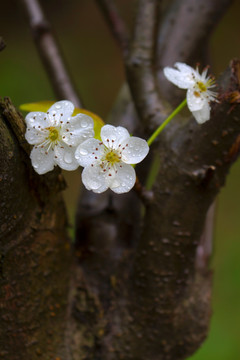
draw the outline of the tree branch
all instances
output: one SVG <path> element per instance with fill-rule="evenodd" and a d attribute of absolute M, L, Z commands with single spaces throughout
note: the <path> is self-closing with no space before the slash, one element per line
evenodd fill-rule
<path fill-rule="evenodd" d="M 199 346 L 206 336 L 210 315 L 211 276 L 205 267 L 196 267 L 195 260 L 197 247 L 200 241 L 207 211 L 224 183 L 230 167 L 235 160 L 239 152 L 240 108 L 237 103 L 231 113 L 232 104 L 228 100 L 231 93 L 239 90 L 240 85 L 238 75 L 240 66 L 240 62 L 236 61 L 231 64 L 230 68 L 226 71 L 221 83 L 223 99 L 222 103 L 214 106 L 211 120 L 200 127 L 194 120 L 179 127 L 174 134 L 169 132 L 168 146 L 159 142 L 158 149 L 162 164 L 154 188 L 155 197 L 146 209 L 144 231 L 138 246 L 130 278 L 127 299 L 118 303 L 124 303 L 124 311 L 119 308 L 120 314 L 115 315 L 115 321 L 122 323 L 115 326 L 121 333 L 121 337 L 115 339 L 117 349 L 129 349 L 122 354 L 125 360 L 131 358 L 127 353 L 131 353 L 132 358 L 140 359 L 177 360 L 184 359 L 192 354 Z"/>
<path fill-rule="evenodd" d="M 128 30 L 125 23 L 120 15 L 117 7 L 114 1 L 115 0 L 95 0 L 102 11 L 102 12 L 109 26 L 109 27 L 121 48 L 124 58 L 127 56 L 129 49 L 129 35 Z"/>
<path fill-rule="evenodd" d="M 46 19 L 38 1 L 39 0 L 20 0 L 28 17 L 34 40 L 47 73 L 56 95 L 59 100 L 64 99 L 72 101 L 76 107 L 83 107 L 79 97 L 73 85 L 73 83 L 67 70 L 60 50 L 54 37 L 49 24 Z"/>
<path fill-rule="evenodd" d="M 147 129 L 150 123 L 156 128 L 156 126 L 166 114 L 166 110 L 163 104 L 158 92 L 156 76 L 153 69 L 153 59 L 155 43 L 155 38 L 159 1 L 155 0 L 139 0 L 133 39 L 129 57 L 126 63 L 126 67 L 129 84 L 133 99 L 139 116 L 142 120 Z"/>
<path fill-rule="evenodd" d="M 0 292 L 1 304 L 0 309 L 1 325 L 0 329 L 1 347 L 1 355 L 10 360 L 35 359 L 39 357 L 54 359 L 58 356 L 65 358 L 66 350 L 64 343 L 66 304 L 68 293 L 70 258 L 71 254 L 66 229 L 67 222 L 65 208 L 59 191 L 62 187 L 62 181 L 58 171 L 54 171 L 48 176 L 38 176 L 32 168 L 29 157 L 19 144 L 9 124 L 14 118 L 17 124 L 24 121 L 8 99 L 0 102 L 0 196 L 1 200 L 0 209 L 1 214 L 0 221 Z"/>

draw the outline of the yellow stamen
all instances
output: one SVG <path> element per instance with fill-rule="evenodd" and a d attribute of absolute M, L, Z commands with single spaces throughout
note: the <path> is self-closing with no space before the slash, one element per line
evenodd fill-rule
<path fill-rule="evenodd" d="M 211 86 L 215 83 L 214 79 L 209 78 L 206 82 L 207 83 L 200 82 L 202 81 L 197 82 L 197 85 L 201 93 L 202 92 L 206 92 L 210 86 Z"/>
<path fill-rule="evenodd" d="M 48 138 L 53 142 L 58 140 L 59 138 L 59 131 L 54 127 L 53 127 L 46 128 L 49 130 L 49 134 Z"/>
<path fill-rule="evenodd" d="M 206 92 L 207 90 L 207 84 L 205 84 L 202 82 L 197 82 L 198 87 L 201 92 Z"/>
<path fill-rule="evenodd" d="M 105 158 L 107 162 L 108 161 L 112 165 L 118 162 L 120 162 L 120 159 L 118 154 L 116 153 L 118 152 L 116 152 L 112 150 L 113 151 L 111 151 L 107 153 Z"/>

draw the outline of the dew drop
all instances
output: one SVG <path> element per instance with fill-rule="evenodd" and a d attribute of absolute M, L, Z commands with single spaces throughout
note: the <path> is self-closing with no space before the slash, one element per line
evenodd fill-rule
<path fill-rule="evenodd" d="M 82 119 L 81 126 L 81 127 L 86 128 L 88 125 L 88 121 L 84 119 L 83 121 Z"/>
<path fill-rule="evenodd" d="M 70 153 L 65 153 L 64 156 L 64 161 L 69 164 L 72 163 L 72 154 Z"/>
<path fill-rule="evenodd" d="M 61 107 L 62 106 L 58 104 L 56 105 L 55 106 L 56 109 L 60 109 Z"/>
<path fill-rule="evenodd" d="M 85 149 L 81 148 L 79 151 L 80 154 L 83 155 L 87 155 L 88 153 L 89 152 Z"/>

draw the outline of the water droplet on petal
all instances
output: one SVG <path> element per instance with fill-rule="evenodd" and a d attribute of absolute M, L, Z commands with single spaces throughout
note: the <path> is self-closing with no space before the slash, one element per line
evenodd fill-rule
<path fill-rule="evenodd" d="M 88 153 L 88 151 L 86 149 L 82 148 L 79 150 L 79 153 L 82 155 L 87 155 Z"/>
<path fill-rule="evenodd" d="M 64 161 L 69 164 L 72 163 L 73 160 L 72 155 L 72 154 L 67 152 L 67 153 L 64 154 Z"/>
<path fill-rule="evenodd" d="M 82 119 L 81 126 L 81 127 L 86 128 L 88 125 L 88 121 L 84 119 L 83 121 Z"/>
<path fill-rule="evenodd" d="M 60 109 L 61 107 L 62 106 L 58 104 L 56 105 L 55 106 L 56 109 Z"/>

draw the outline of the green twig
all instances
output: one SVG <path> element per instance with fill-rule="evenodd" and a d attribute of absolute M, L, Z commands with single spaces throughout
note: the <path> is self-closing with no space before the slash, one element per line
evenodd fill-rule
<path fill-rule="evenodd" d="M 162 131 L 166 126 L 172 119 L 174 117 L 182 110 L 187 103 L 187 101 L 185 98 L 182 103 L 179 104 L 179 105 L 167 118 L 156 130 L 147 141 L 148 145 L 150 146 L 156 138 Z"/>

